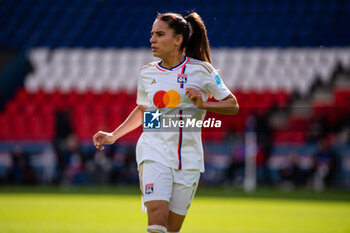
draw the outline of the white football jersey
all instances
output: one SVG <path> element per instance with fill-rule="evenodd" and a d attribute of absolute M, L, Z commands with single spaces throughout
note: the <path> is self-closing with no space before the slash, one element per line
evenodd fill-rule
<path fill-rule="evenodd" d="M 161 113 L 161 119 L 165 120 L 167 116 L 172 116 L 171 120 L 182 120 L 184 116 L 203 121 L 207 110 L 197 109 L 185 94 L 187 88 L 191 87 L 199 89 L 202 94 L 203 101 L 208 100 L 210 93 L 216 100 L 222 100 L 231 93 L 222 81 L 215 69 L 209 63 L 191 58 L 185 57 L 184 61 L 177 66 L 170 69 L 165 68 L 161 66 L 160 62 L 154 62 L 145 66 L 140 70 L 138 82 L 137 101 L 137 105 L 148 105 L 151 112 L 157 110 Z M 200 129 L 189 129 L 175 125 L 169 130 L 166 129 L 167 120 L 160 128 L 149 131 L 145 129 L 138 141 L 136 149 L 137 163 L 139 164 L 145 160 L 153 160 L 175 169 L 197 169 L 204 171 L 203 149 L 202 145 Z"/>

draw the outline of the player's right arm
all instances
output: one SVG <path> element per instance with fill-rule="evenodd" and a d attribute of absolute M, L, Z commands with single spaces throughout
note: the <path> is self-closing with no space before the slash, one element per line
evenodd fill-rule
<path fill-rule="evenodd" d="M 100 131 L 96 133 L 93 137 L 93 141 L 94 145 L 97 149 L 103 150 L 104 148 L 103 144 L 112 144 L 117 140 L 126 134 L 137 128 L 142 124 L 142 120 L 143 112 L 148 106 L 144 105 L 138 105 L 130 114 L 124 122 L 112 132 L 111 133 L 107 132 Z"/>

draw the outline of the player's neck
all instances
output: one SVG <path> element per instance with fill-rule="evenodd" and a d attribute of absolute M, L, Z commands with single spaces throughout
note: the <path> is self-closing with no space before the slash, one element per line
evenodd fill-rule
<path fill-rule="evenodd" d="M 166 68 L 170 69 L 178 65 L 182 62 L 183 62 L 184 58 L 184 55 L 179 53 L 180 54 L 174 55 L 176 56 L 171 56 L 164 58 L 162 58 L 162 60 L 161 65 Z"/>

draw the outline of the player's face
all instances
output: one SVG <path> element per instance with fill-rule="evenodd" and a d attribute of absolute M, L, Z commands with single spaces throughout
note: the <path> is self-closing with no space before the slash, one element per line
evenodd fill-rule
<path fill-rule="evenodd" d="M 156 20 L 153 25 L 152 29 L 151 34 L 152 35 L 150 39 L 153 56 L 158 57 L 163 59 L 173 55 L 179 52 L 180 52 L 180 46 L 182 41 L 182 37 L 179 35 L 175 34 L 173 29 L 169 28 L 168 24 L 165 22 L 161 20 Z"/>

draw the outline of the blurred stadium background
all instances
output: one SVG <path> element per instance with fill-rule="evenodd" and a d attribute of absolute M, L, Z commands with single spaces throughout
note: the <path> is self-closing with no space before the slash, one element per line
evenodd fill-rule
<path fill-rule="evenodd" d="M 223 116 L 207 113 L 209 117 L 223 120 L 224 130 L 203 132 L 206 166 L 197 194 L 183 228 L 183 232 L 304 233 L 349 232 L 350 144 L 350 0 L 283 0 L 279 1 L 257 0 L 224 0 L 220 1 L 200 0 L 184 1 L 128 0 L 0 0 L 0 231 L 8 233 L 104 232 L 144 232 L 147 220 L 141 213 L 134 147 L 142 129 L 132 132 L 104 151 L 96 151 L 91 142 L 92 135 L 98 130 L 111 131 L 121 123 L 136 105 L 137 72 L 141 66 L 155 60 L 151 55 L 149 44 L 151 27 L 157 12 L 174 11 L 185 15 L 193 9 L 200 14 L 207 26 L 213 62 L 227 85 L 238 98 L 241 111 L 235 116 Z"/>
<path fill-rule="evenodd" d="M 121 123 L 135 106 L 137 78 L 137 72 L 141 66 L 156 59 L 152 57 L 149 47 L 150 30 L 157 12 L 174 11 L 185 15 L 193 9 L 200 14 L 207 26 L 213 62 L 227 85 L 237 97 L 241 110 L 237 116 L 207 115 L 223 120 L 225 130 L 203 133 L 206 161 L 206 173 L 202 175 L 201 186 L 243 187 L 246 175 L 245 166 L 247 132 L 255 132 L 257 145 L 254 155 L 256 167 L 256 181 L 258 186 L 275 186 L 290 190 L 296 187 L 306 187 L 317 190 L 322 190 L 328 187 L 346 189 L 350 187 L 350 51 L 350 1 L 342 0 L 309 1 L 297 0 L 269 1 L 265 0 L 225 1 L 194 0 L 164 1 L 61 0 L 57 1 L 35 0 L 1 0 L 0 8 L 0 186 L 16 184 L 59 185 L 137 184 L 137 177 L 134 148 L 141 129 L 136 130 L 102 152 L 94 149 L 91 142 L 92 135 L 99 130 L 111 131 Z"/>

